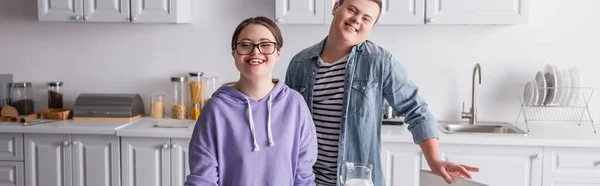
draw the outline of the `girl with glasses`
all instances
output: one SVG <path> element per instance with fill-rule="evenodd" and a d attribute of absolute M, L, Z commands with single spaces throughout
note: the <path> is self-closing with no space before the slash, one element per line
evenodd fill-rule
<path fill-rule="evenodd" d="M 293 185 L 314 185 L 314 176 L 312 167 L 317 157 L 317 143 L 315 126 L 312 120 L 307 104 L 299 93 L 287 87 L 283 82 L 273 81 L 272 74 L 273 68 L 279 59 L 283 40 L 279 29 L 273 21 L 264 17 L 248 18 L 240 23 L 234 32 L 231 43 L 232 54 L 236 67 L 240 73 L 240 77 L 238 81 L 232 84 L 223 86 L 216 91 L 204 107 L 195 126 L 191 141 L 189 145 L 190 173 L 185 184 L 187 186 L 212 185 L 229 186 L 252 185 L 270 186 Z"/>

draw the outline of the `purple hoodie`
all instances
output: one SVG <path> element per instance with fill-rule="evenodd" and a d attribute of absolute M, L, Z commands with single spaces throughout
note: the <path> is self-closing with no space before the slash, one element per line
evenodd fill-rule
<path fill-rule="evenodd" d="M 264 99 L 256 101 L 228 85 L 218 89 L 204 107 L 196 124 L 189 147 L 190 173 L 185 184 L 187 186 L 211 186 L 215 185 L 226 186 L 272 186 L 315 185 L 312 167 L 317 158 L 317 141 L 315 127 L 309 110 L 302 96 L 297 92 L 287 87 L 283 82 L 279 82 L 274 88 Z"/>

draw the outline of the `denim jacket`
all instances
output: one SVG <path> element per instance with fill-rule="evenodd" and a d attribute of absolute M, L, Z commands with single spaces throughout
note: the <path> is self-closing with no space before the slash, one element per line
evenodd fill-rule
<path fill-rule="evenodd" d="M 353 47 L 346 65 L 345 81 L 338 155 L 338 167 L 341 161 L 368 163 L 373 165 L 372 177 L 375 186 L 385 186 L 381 162 L 380 150 L 381 146 L 381 128 L 384 97 L 390 104 L 396 115 L 404 117 L 415 143 L 430 138 L 438 138 L 435 121 L 424 100 L 418 96 L 418 87 L 407 78 L 407 74 L 398 61 L 386 50 L 367 40 Z M 318 57 L 322 51 L 326 38 L 320 43 L 305 49 L 293 57 L 288 67 L 285 80 L 285 84 L 302 94 L 312 113 L 312 103 L 315 80 L 318 69 Z"/>

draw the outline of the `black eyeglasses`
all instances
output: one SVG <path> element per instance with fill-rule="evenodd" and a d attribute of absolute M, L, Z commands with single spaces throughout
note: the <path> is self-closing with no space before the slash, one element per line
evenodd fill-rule
<path fill-rule="evenodd" d="M 242 42 L 240 43 L 236 43 L 233 49 L 240 55 L 248 55 L 252 53 L 255 47 L 257 47 L 260 54 L 269 55 L 274 53 L 276 49 L 277 43 L 273 42 L 261 42 L 257 44 L 255 44 L 247 42 Z"/>

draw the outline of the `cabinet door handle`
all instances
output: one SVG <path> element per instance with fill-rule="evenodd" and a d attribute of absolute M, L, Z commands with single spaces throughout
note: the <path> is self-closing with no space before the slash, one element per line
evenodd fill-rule
<path fill-rule="evenodd" d="M 88 16 L 84 16 L 83 19 L 85 20 L 89 20 L 91 18 Z"/>
<path fill-rule="evenodd" d="M 600 160 L 595 162 L 595 166 L 600 166 Z"/>
<path fill-rule="evenodd" d="M 63 146 L 68 146 L 69 144 L 69 142 L 67 141 L 63 141 Z"/>
<path fill-rule="evenodd" d="M 79 21 L 80 19 L 81 21 L 81 17 L 78 15 L 77 15 L 73 17 L 74 19 Z"/>
<path fill-rule="evenodd" d="M 433 18 L 429 18 L 428 21 L 428 23 L 434 23 L 435 21 L 435 19 Z"/>
<path fill-rule="evenodd" d="M 170 146 L 167 144 L 163 144 L 162 147 L 164 149 L 166 149 Z"/>
<path fill-rule="evenodd" d="M 177 149 L 177 144 L 171 144 L 171 148 L 175 149 L 176 147 Z"/>
<path fill-rule="evenodd" d="M 78 145 L 78 142 L 76 141 L 72 141 L 73 146 L 74 145 Z"/>
<path fill-rule="evenodd" d="M 138 18 L 134 16 L 132 17 L 131 18 L 132 23 L 133 21 L 137 21 Z"/>
<path fill-rule="evenodd" d="M 535 159 L 541 159 L 542 158 L 542 154 L 540 153 L 538 153 L 532 157 Z"/>

